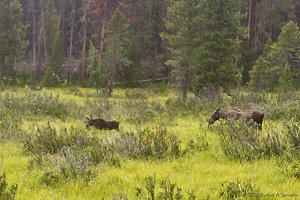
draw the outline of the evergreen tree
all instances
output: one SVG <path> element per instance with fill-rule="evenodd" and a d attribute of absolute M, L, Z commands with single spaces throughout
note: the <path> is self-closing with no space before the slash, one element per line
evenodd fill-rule
<path fill-rule="evenodd" d="M 63 78 L 64 76 L 64 70 L 62 66 L 64 63 L 64 58 L 65 58 L 63 50 L 62 45 L 61 33 L 60 32 L 56 32 L 55 35 L 52 49 L 51 54 L 49 65 L 52 66 L 55 72 L 59 77 Z"/>
<path fill-rule="evenodd" d="M 17 0 L 1 0 L 0 3 L 0 80 L 4 79 L 4 73 L 14 73 L 15 65 L 22 57 L 24 50 L 27 45 L 25 38 L 25 27 L 22 23 L 22 8 L 20 2 Z"/>
<path fill-rule="evenodd" d="M 286 63 L 281 75 L 279 82 L 280 83 L 280 87 L 283 92 L 287 92 L 293 90 L 295 88 L 295 84 L 292 74 L 290 65 L 287 63 Z"/>
<path fill-rule="evenodd" d="M 49 64 L 44 75 L 43 82 L 44 85 L 47 86 L 56 86 L 63 81 L 64 77 L 64 70 L 63 66 L 64 62 L 64 53 L 62 47 L 61 35 L 60 32 L 56 32 L 55 35 L 53 45 L 51 51 L 51 56 L 49 62 Z"/>
<path fill-rule="evenodd" d="M 221 87 L 226 89 L 236 84 L 240 78 L 239 70 L 236 63 L 240 57 L 239 48 L 239 39 L 241 35 L 240 18 L 239 14 L 240 2 L 239 0 L 230 0 L 226 1 L 222 0 L 205 0 L 201 11 L 201 18 L 202 29 L 198 35 L 199 45 L 197 49 L 197 68 L 195 69 L 197 76 L 195 87 L 195 92 L 204 87 Z"/>
<path fill-rule="evenodd" d="M 294 59 L 300 59 L 300 52 L 299 48 L 300 44 L 300 30 L 294 22 L 291 21 L 283 27 L 280 35 L 277 42 L 273 43 L 270 48 L 266 48 L 264 52 L 262 57 L 258 59 L 255 66 L 251 72 L 251 82 L 256 89 L 264 89 L 264 88 L 272 90 L 279 86 L 280 81 L 280 77 L 282 77 L 282 73 L 287 70 L 284 70 L 286 63 L 287 63 L 291 66 L 294 80 L 298 80 L 300 78 L 300 74 L 296 72 L 298 71 L 296 65 L 294 70 L 293 67 L 293 63 Z M 259 72 L 258 67 L 265 72 L 265 76 L 263 78 L 259 78 L 260 81 L 258 83 L 258 76 L 263 76 Z"/>
<path fill-rule="evenodd" d="M 122 70 L 129 63 L 127 55 L 127 50 L 126 48 L 128 43 L 127 24 L 124 15 L 118 10 L 116 10 L 107 25 L 107 31 L 108 37 L 106 43 L 106 49 L 104 53 L 103 60 L 108 70 L 108 90 L 109 94 L 111 94 L 113 90 L 113 86 L 116 79 L 117 72 Z"/>
<path fill-rule="evenodd" d="M 269 39 L 265 46 L 264 51 L 262 55 L 260 55 L 252 69 L 249 73 L 250 77 L 250 84 L 249 82 L 250 87 L 254 90 L 258 90 L 265 89 L 269 88 L 270 84 L 272 84 L 265 80 L 269 80 L 268 77 L 268 69 L 270 65 L 270 62 L 268 58 L 268 53 L 270 50 L 272 44 L 272 40 L 270 39 Z"/>
<path fill-rule="evenodd" d="M 166 16 L 167 2 L 163 0 L 129 0 L 128 3 L 130 12 L 131 12 L 129 28 L 130 32 L 129 34 L 130 42 L 128 48 L 128 57 L 130 61 L 130 65 L 128 67 L 129 73 L 125 72 L 126 79 L 129 80 L 130 84 L 135 84 L 139 79 L 158 78 L 163 70 L 163 66 L 161 60 L 161 56 L 163 49 L 162 40 L 160 34 L 165 28 L 165 24 L 164 19 Z"/>
<path fill-rule="evenodd" d="M 191 81 L 193 73 L 193 68 L 195 65 L 195 49 L 197 45 L 197 41 L 195 41 L 196 36 L 200 29 L 198 22 L 199 12 L 199 1 L 195 0 L 180 0 L 176 1 L 173 1 L 168 11 L 168 18 L 166 22 L 166 26 L 168 30 L 162 34 L 162 36 L 168 44 L 170 56 L 166 64 L 171 66 L 173 71 L 175 82 L 179 87 L 182 92 L 182 98 L 184 101 L 187 97 L 187 93 L 191 86 Z"/>
<path fill-rule="evenodd" d="M 168 15 L 167 27 L 169 32 L 164 35 L 170 46 L 171 58 L 167 63 L 174 66 L 183 90 L 183 99 L 186 99 L 187 90 L 191 89 L 197 94 L 202 88 L 211 87 L 219 87 L 228 88 L 238 82 L 240 78 L 239 70 L 236 63 L 239 58 L 239 40 L 241 29 L 239 24 L 240 18 L 239 14 L 240 0 L 231 0 L 227 1 L 219 0 L 190 0 L 188 1 L 174 1 L 169 10 Z"/>
<path fill-rule="evenodd" d="M 100 63 L 100 61 L 97 49 L 96 49 L 92 43 L 90 43 L 90 44 L 87 61 L 87 66 L 88 80 L 89 84 L 97 88 L 97 92 L 100 87 L 105 87 L 107 84 L 107 71 L 104 67 L 104 65 Z"/>
<path fill-rule="evenodd" d="M 42 23 L 44 20 L 45 26 L 45 41 L 46 41 L 45 45 L 46 45 L 45 50 L 47 58 L 46 57 L 47 60 L 52 57 L 54 47 L 53 47 L 55 44 L 53 40 L 56 38 L 59 26 L 59 22 L 60 18 L 55 7 L 55 1 L 53 0 L 48 0 L 46 6 L 45 12 L 44 15 L 44 19 L 42 19 Z"/>

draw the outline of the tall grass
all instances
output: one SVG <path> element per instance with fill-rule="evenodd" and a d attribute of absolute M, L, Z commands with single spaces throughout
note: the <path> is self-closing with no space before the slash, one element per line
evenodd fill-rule
<path fill-rule="evenodd" d="M 20 184 L 17 196 L 23 199 L 44 197 L 51 198 L 62 196 L 66 199 L 150 199 L 197 199 L 202 198 L 223 199 L 234 197 L 242 199 L 259 192 L 295 192 L 299 183 L 299 131 L 298 114 L 299 93 L 286 94 L 250 93 L 238 90 L 227 94 L 222 90 L 204 91 L 197 96 L 190 94 L 186 102 L 182 101 L 178 95 L 167 87 L 159 88 L 116 89 L 111 97 L 90 89 L 65 88 L 57 90 L 36 90 L 15 88 L 11 89 L 4 89 L 0 98 L 0 139 L 4 147 L 10 146 L 9 140 L 14 140 L 16 149 L 13 153 L 5 150 L 0 152 L 0 169 L 7 172 L 10 181 Z M 260 109 L 265 112 L 264 131 L 259 131 L 250 127 L 243 121 L 222 121 L 207 130 L 207 120 L 217 107 L 247 109 Z M 81 127 L 86 117 L 99 117 L 121 121 L 121 131 L 100 131 Z M 34 124 L 40 124 L 49 120 L 56 120 L 56 128 L 51 123 L 26 130 L 27 126 L 22 126 L 25 120 L 29 120 Z M 22 160 L 22 166 L 16 166 L 18 158 Z M 67 101 L 64 95 L 75 95 Z M 73 128 L 65 128 L 67 124 L 75 124 Z M 252 182 L 235 181 L 233 180 L 243 180 L 252 180 Z M 75 125 L 80 121 L 83 122 L 79 126 Z M 148 174 L 156 173 L 155 177 Z"/>

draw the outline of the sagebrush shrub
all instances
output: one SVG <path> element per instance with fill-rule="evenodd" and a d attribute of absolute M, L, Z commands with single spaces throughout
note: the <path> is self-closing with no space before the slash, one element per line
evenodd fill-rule
<path fill-rule="evenodd" d="M 289 143 L 288 145 L 288 141 L 284 138 L 282 134 L 278 133 L 271 129 L 270 131 L 270 128 L 267 132 L 267 136 L 261 139 L 263 140 L 260 141 L 261 145 L 261 152 L 262 156 L 269 157 L 276 156 L 280 156 L 284 154 L 288 149 Z"/>
<path fill-rule="evenodd" d="M 21 130 L 19 120 L 20 122 L 20 120 L 19 116 L 15 115 L 11 115 L 10 113 L 5 111 L 5 109 L 2 110 L 0 107 L 0 142 L 4 141 L 13 140 L 13 141 L 17 140 L 17 141 L 22 139 L 24 136 L 23 132 Z"/>
<path fill-rule="evenodd" d="M 221 140 L 221 147 L 225 155 L 230 158 L 241 161 L 250 161 L 260 157 L 261 152 L 260 151 L 259 137 L 259 133 L 257 129 L 250 127 L 242 120 L 234 121 L 236 120 L 227 120 L 226 123 L 222 123 L 218 128 L 218 132 L 220 136 Z"/>
<path fill-rule="evenodd" d="M 294 177 L 298 179 L 300 179 L 300 160 L 298 160 L 300 159 L 296 160 L 290 163 L 289 164 L 286 169 L 289 175 Z"/>
<path fill-rule="evenodd" d="M 8 187 L 8 183 L 7 182 L 5 172 L 4 174 L 0 176 L 0 199 L 3 200 L 14 200 L 17 192 L 18 186 L 17 184 L 15 185 L 10 186 L 12 187 Z"/>
<path fill-rule="evenodd" d="M 265 103 L 264 106 L 268 118 L 274 120 L 290 120 L 299 121 L 300 119 L 300 100 L 299 95 L 298 97 L 296 93 L 288 92 L 290 93 L 279 94 L 281 95 L 276 96 L 269 100 L 269 102 Z"/>
<path fill-rule="evenodd" d="M 61 175 L 65 178 L 82 178 L 87 181 L 91 180 L 95 175 L 95 174 L 91 169 L 92 162 L 91 161 L 88 155 L 80 151 L 76 151 L 69 147 L 66 147 L 62 149 L 61 150 L 57 156 L 52 156 L 50 161 L 51 161 L 55 169 L 58 170 Z"/>
<path fill-rule="evenodd" d="M 258 93 L 252 93 L 246 94 L 238 92 L 234 93 L 232 93 L 231 98 L 229 101 L 229 103 L 232 107 L 240 109 L 247 109 L 253 105 L 261 107 L 263 107 L 263 105 L 268 103 L 269 102 L 269 98 L 267 93 L 262 92 Z"/>
<path fill-rule="evenodd" d="M 200 152 L 203 151 L 208 150 L 209 146 L 209 145 L 205 137 L 199 134 L 195 137 L 195 140 L 194 138 L 190 139 L 187 143 L 186 151 L 192 150 Z"/>
<path fill-rule="evenodd" d="M 289 121 L 289 122 L 284 123 L 284 133 L 287 137 L 290 143 L 292 148 L 297 149 L 300 151 L 300 123 L 298 122 L 293 121 Z"/>
<path fill-rule="evenodd" d="M 55 154 L 59 152 L 64 148 L 69 147 L 75 150 L 83 150 L 92 158 L 93 162 L 98 163 L 106 159 L 107 155 L 113 154 L 114 151 L 110 144 L 104 140 L 96 137 L 97 136 L 90 136 L 90 133 L 85 129 L 75 128 L 73 127 L 69 129 L 63 129 L 59 132 L 56 128 L 52 127 L 49 122 L 48 125 L 39 127 L 24 140 L 24 151 L 35 155 L 48 154 Z"/>
<path fill-rule="evenodd" d="M 236 181 L 225 182 L 221 184 L 221 187 L 219 193 L 219 197 L 222 199 L 228 200 L 239 199 L 260 199 L 260 189 L 253 185 L 252 184 L 251 182 L 241 182 L 241 181 L 237 179 Z"/>
<path fill-rule="evenodd" d="M 56 117 L 61 119 L 65 119 L 68 117 L 73 116 L 73 117 L 77 115 L 78 107 L 75 103 L 67 102 L 62 101 L 59 96 L 55 96 L 44 91 L 34 91 L 27 89 L 23 96 L 15 92 L 7 92 L 0 96 L 0 107 L 8 108 L 10 110 L 15 114 L 17 114 L 23 117 L 44 116 L 49 116 Z"/>
<path fill-rule="evenodd" d="M 176 135 L 168 133 L 165 127 L 157 127 L 154 131 L 149 128 L 146 128 L 142 130 L 138 130 L 137 133 L 118 133 L 113 144 L 115 149 L 119 155 L 121 155 L 136 159 L 155 159 L 176 158 L 181 155 L 180 141 Z"/>
<path fill-rule="evenodd" d="M 145 178 L 145 186 L 143 187 L 136 187 L 136 197 L 139 199 L 161 200 L 170 199 L 177 200 L 181 200 L 185 198 L 183 198 L 182 189 L 178 187 L 176 183 L 171 182 L 169 177 L 166 178 L 160 181 L 159 188 L 160 189 L 155 189 L 157 188 L 156 184 L 157 184 L 156 176 L 155 175 L 153 176 L 149 176 Z"/>
<path fill-rule="evenodd" d="M 106 118 L 110 118 L 112 116 L 114 105 L 115 107 L 115 102 L 112 101 L 108 98 L 95 98 L 90 100 L 90 99 L 85 102 L 84 109 L 86 113 L 87 117 L 98 117 L 106 119 Z"/>

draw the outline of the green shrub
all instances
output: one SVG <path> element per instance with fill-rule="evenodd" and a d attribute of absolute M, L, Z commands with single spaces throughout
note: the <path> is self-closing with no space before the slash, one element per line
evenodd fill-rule
<path fill-rule="evenodd" d="M 266 137 L 262 138 L 261 143 L 261 151 L 262 156 L 269 157 L 276 156 L 280 156 L 284 154 L 288 149 L 289 145 L 287 140 L 281 134 L 269 129 Z"/>
<path fill-rule="evenodd" d="M 18 116 L 9 114 L 9 112 L 4 112 L 6 111 L 2 110 L 0 112 L 0 142 L 10 140 L 16 141 L 21 140 L 24 136 L 24 135 L 20 128 L 20 119 Z M 6 116 L 5 113 L 8 113 Z M 2 115 L 3 113 L 4 115 L 4 116 Z"/>
<path fill-rule="evenodd" d="M 136 187 L 135 190 L 135 198 L 133 199 L 144 200 L 181 200 L 185 199 L 190 200 L 194 200 L 198 199 L 194 191 L 192 191 L 186 192 L 186 196 L 185 193 L 184 195 L 182 190 L 176 183 L 172 183 L 170 179 L 170 177 L 163 179 L 159 182 L 157 180 L 155 175 L 151 176 L 146 177 L 144 181 L 146 183 L 142 186 Z M 126 200 L 130 199 L 128 195 L 123 192 L 119 194 L 113 194 L 112 199 L 115 200 Z M 205 199 L 209 199 L 209 196 L 208 198 Z"/>
<path fill-rule="evenodd" d="M 41 182 L 41 184 L 43 184 L 47 186 L 53 186 L 59 184 L 60 180 L 61 180 L 61 176 L 58 172 L 54 171 L 48 171 L 44 172 L 40 180 Z"/>
<path fill-rule="evenodd" d="M 100 139 L 94 136 L 89 136 L 89 133 L 84 129 L 74 129 L 76 128 L 58 130 L 54 128 L 49 124 L 46 126 L 38 127 L 35 131 L 35 133 L 28 135 L 24 142 L 23 149 L 24 147 L 24 152 L 28 153 L 33 156 L 33 160 L 31 161 L 32 167 L 35 163 L 39 166 L 48 168 L 41 179 L 42 183 L 48 185 L 52 185 L 57 179 L 59 180 L 65 178 L 82 178 L 87 181 L 91 180 L 95 175 L 91 168 L 97 164 L 105 162 L 115 166 L 120 166 L 119 158 L 112 145 L 108 140 Z"/>
<path fill-rule="evenodd" d="M 110 119 L 114 116 L 115 118 L 115 115 L 120 116 L 122 111 L 123 110 L 116 110 L 120 107 L 117 107 L 117 103 L 109 98 L 105 97 L 99 97 L 95 98 L 89 99 L 85 102 L 85 104 L 83 109 L 85 110 L 86 117 L 93 117 L 106 119 Z"/>
<path fill-rule="evenodd" d="M 63 102 L 58 96 L 54 96 L 44 91 L 34 91 L 27 89 L 24 95 L 20 95 L 17 93 L 10 92 L 6 92 L 0 96 L 0 107 L 6 108 L 10 110 L 15 114 L 17 114 L 21 117 L 44 116 L 49 116 L 56 117 L 61 119 L 65 119 L 68 117 L 77 115 L 77 110 L 80 110 L 75 103 Z"/>
<path fill-rule="evenodd" d="M 66 148 L 70 148 L 76 151 L 80 151 L 84 153 L 95 165 L 103 161 L 106 161 L 117 164 L 117 158 L 115 155 L 114 150 L 109 143 L 105 141 L 94 136 L 90 136 L 86 129 L 77 129 L 73 127 L 70 129 L 62 129 L 60 132 L 49 124 L 46 126 L 39 127 L 24 140 L 24 152 L 29 153 L 36 156 L 37 160 L 42 160 L 41 156 L 49 154 L 52 155 L 56 154 L 60 152 Z"/>
<path fill-rule="evenodd" d="M 64 142 L 59 136 L 57 130 L 53 127 L 50 126 L 50 123 L 48 123 L 48 126 L 38 127 L 37 128 L 34 133 L 28 135 L 24 142 L 24 151 L 39 155 L 44 154 L 54 154 L 58 152 L 63 146 L 65 146 Z"/>
<path fill-rule="evenodd" d="M 69 129 L 62 129 L 60 132 L 55 128 L 48 123 L 48 125 L 35 128 L 30 130 L 34 133 L 30 133 L 24 141 L 24 151 L 28 153 L 35 154 L 55 154 L 59 152 L 62 148 L 67 147 L 71 147 L 76 149 L 80 149 L 85 148 L 89 146 L 93 146 L 96 143 L 101 141 L 97 138 L 93 137 L 89 137 L 87 130 L 83 129 L 77 129 L 73 127 Z"/>
<path fill-rule="evenodd" d="M 69 147 L 66 147 L 61 150 L 57 156 L 52 156 L 50 160 L 49 160 L 53 166 L 59 173 L 63 178 L 82 178 L 86 181 L 90 181 L 94 176 L 95 178 L 95 174 L 91 169 L 92 162 L 90 161 L 89 156 L 84 153 L 80 151 L 76 151 Z"/>
<path fill-rule="evenodd" d="M 116 167 L 120 167 L 120 157 L 115 149 L 114 144 L 111 144 L 109 140 L 107 139 L 100 140 L 94 139 L 96 142 L 93 143 L 93 145 L 89 145 L 86 150 L 90 159 L 92 163 L 97 164 L 104 162 Z"/>
<path fill-rule="evenodd" d="M 298 179 L 300 179 L 300 160 L 298 159 L 297 159 L 293 161 L 288 164 L 285 168 L 285 169 L 289 175 Z"/>
<path fill-rule="evenodd" d="M 114 144 L 114 148 L 118 153 L 120 155 L 125 156 L 136 159 L 149 159 L 153 158 L 158 159 L 172 158 L 175 157 L 175 158 L 179 157 L 182 153 L 180 149 L 180 142 L 177 136 L 173 134 L 169 134 L 164 126 L 159 126 L 161 127 L 157 127 L 155 131 L 153 131 L 149 128 L 142 130 L 138 130 L 136 134 L 132 133 L 119 133 L 115 139 Z"/>
<path fill-rule="evenodd" d="M 238 199 L 260 199 L 260 190 L 251 184 L 251 182 L 242 182 L 238 180 L 234 181 L 228 182 L 225 182 L 221 184 L 221 188 L 219 194 L 220 198 L 223 199 L 229 200 Z"/>
<path fill-rule="evenodd" d="M 300 119 L 300 98 L 294 93 L 287 93 L 279 95 L 275 98 L 272 98 L 268 103 L 264 105 L 266 113 L 268 118 L 272 120 L 289 120 L 294 119 L 292 120 L 299 121 Z"/>
<path fill-rule="evenodd" d="M 150 122 L 153 122 L 159 115 L 147 100 L 127 99 L 129 100 L 124 100 L 122 103 L 122 107 L 124 108 L 124 112 L 123 113 L 127 115 L 127 121 L 130 123 L 134 124 L 136 127 L 140 128 L 140 125 L 143 124 Z"/>
<path fill-rule="evenodd" d="M 145 178 L 145 189 L 141 187 L 137 187 L 136 190 L 136 197 L 139 199 L 147 200 L 145 199 L 156 200 L 154 199 L 161 200 L 169 199 L 178 200 L 182 200 L 183 198 L 182 191 L 180 187 L 176 186 L 176 184 L 175 183 L 171 183 L 170 178 L 168 177 L 164 179 L 160 182 L 160 188 L 159 192 L 156 192 L 156 177 L 154 176 L 150 176 Z"/>
<path fill-rule="evenodd" d="M 81 92 L 81 90 L 77 87 L 67 87 L 64 89 L 64 93 L 71 95 L 79 96 L 81 97 L 85 96 L 83 92 Z"/>
<path fill-rule="evenodd" d="M 129 200 L 129 198 L 126 193 L 122 192 L 124 193 L 117 194 L 113 194 L 111 199 L 114 200 Z"/>
<path fill-rule="evenodd" d="M 6 180 L 6 176 L 4 173 L 1 177 L 0 175 L 0 199 L 3 200 L 14 200 L 15 198 L 16 193 L 17 193 L 18 186 L 17 184 L 15 185 L 10 186 L 12 187 L 8 187 L 8 184 Z"/>
<path fill-rule="evenodd" d="M 145 90 L 141 89 L 126 89 L 125 93 L 124 94 L 124 98 L 129 99 L 135 99 L 135 100 L 137 99 L 144 100 L 148 98 L 149 95 L 150 97 L 149 92 L 148 94 Z"/>
<path fill-rule="evenodd" d="M 218 128 L 218 132 L 221 138 L 221 147 L 225 155 L 230 158 L 241 161 L 250 161 L 260 157 L 261 151 L 260 153 L 259 134 L 258 130 L 254 129 L 253 127 L 249 127 L 247 123 L 242 120 L 234 121 L 236 120 L 227 120 L 226 123 L 222 123 Z"/>
<path fill-rule="evenodd" d="M 282 156 L 286 152 L 290 150 L 290 146 L 289 141 L 285 138 L 283 133 L 274 131 L 273 129 L 268 129 L 265 137 L 262 136 L 260 131 L 248 126 L 249 125 L 242 120 L 235 121 L 233 120 L 228 120 L 227 122 L 222 124 L 218 129 L 221 139 L 221 147 L 225 155 L 230 158 L 235 160 L 244 161 L 250 161 L 264 157 L 269 158 L 273 156 Z"/>
<path fill-rule="evenodd" d="M 198 134 L 194 140 L 194 138 L 190 139 L 187 143 L 186 151 L 187 151 L 191 150 L 200 152 L 203 151 L 208 150 L 209 146 L 207 141 L 205 137 Z"/>
<path fill-rule="evenodd" d="M 287 137 L 289 141 L 292 148 L 294 149 L 298 149 L 300 152 L 300 123 L 298 122 L 293 121 L 289 121 L 289 122 L 284 123 L 284 133 Z"/>
<path fill-rule="evenodd" d="M 209 110 L 213 110 L 217 107 L 224 105 L 219 103 L 219 101 L 216 101 L 203 97 L 190 96 L 186 101 L 182 101 L 179 97 L 170 97 L 165 101 L 166 111 L 167 111 L 169 115 L 173 116 L 173 117 L 177 115 L 187 116 L 194 115 L 199 115 L 199 111 L 201 111 L 205 112 Z"/>
<path fill-rule="evenodd" d="M 269 103 L 269 99 L 268 94 L 263 92 L 257 93 L 249 93 L 245 94 L 238 91 L 234 92 L 232 92 L 231 97 L 228 101 L 229 101 L 229 103 L 233 108 L 244 109 L 248 109 L 248 108 L 253 106 L 254 105 L 260 107 L 264 107 L 265 104 Z"/>

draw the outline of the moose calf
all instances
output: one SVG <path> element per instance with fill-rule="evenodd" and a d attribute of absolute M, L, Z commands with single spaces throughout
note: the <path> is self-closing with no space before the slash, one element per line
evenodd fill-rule
<path fill-rule="evenodd" d="M 99 119 L 95 119 L 87 118 L 87 123 L 86 127 L 93 126 L 97 128 L 97 129 L 104 130 L 112 130 L 114 129 L 119 130 L 119 122 L 117 121 L 106 121 L 100 118 Z"/>

